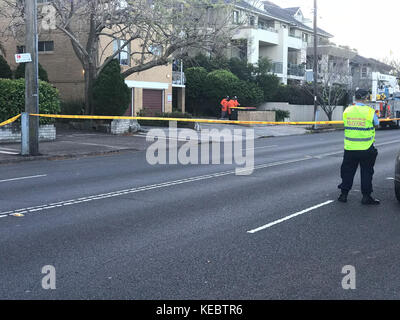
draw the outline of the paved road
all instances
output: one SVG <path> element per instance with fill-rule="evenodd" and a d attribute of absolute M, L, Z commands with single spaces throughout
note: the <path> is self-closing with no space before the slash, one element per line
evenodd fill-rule
<path fill-rule="evenodd" d="M 39 299 L 243 299 L 370 299 L 400 298 L 400 206 L 395 199 L 393 191 L 394 161 L 400 146 L 400 131 L 381 131 L 376 135 L 379 154 L 374 182 L 376 194 L 383 202 L 379 209 L 361 206 L 359 175 L 347 205 L 336 202 L 343 143 L 343 132 L 261 139 L 255 142 L 256 169 L 251 176 L 235 176 L 232 165 L 148 165 L 144 152 L 127 152 L 119 155 L 57 161 L 39 161 L 0 166 L 0 299 Z M 46 264 L 56 267 L 56 290 L 42 290 L 42 270 Z M 350 264 L 356 268 L 356 290 L 343 290 L 341 283 L 343 276 L 342 267 Z M 17 212 L 23 212 L 23 217 L 12 216 Z"/>

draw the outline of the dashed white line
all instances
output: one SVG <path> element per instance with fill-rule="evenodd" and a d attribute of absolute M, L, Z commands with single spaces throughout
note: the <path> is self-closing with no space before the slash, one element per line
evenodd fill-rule
<path fill-rule="evenodd" d="M 0 180 L 0 183 L 4 182 L 19 181 L 19 180 L 32 179 L 36 178 L 45 177 L 48 175 L 46 174 L 42 175 L 29 176 L 23 177 L 13 178 L 2 180 Z"/>
<path fill-rule="evenodd" d="M 226 171 L 207 175 L 194 177 L 173 181 L 128 189 L 107 193 L 78 198 L 44 205 L 27 208 L 23 208 L 5 212 L 0 212 L 0 215 L 5 215 L 12 216 L 16 214 L 21 214 L 37 212 L 52 209 L 59 207 L 72 205 L 84 203 L 92 201 L 121 196 L 123 195 L 146 191 L 163 188 L 198 181 L 210 179 L 235 174 L 235 173 L 250 170 L 246 168 L 243 169 Z M 297 159 L 277 162 L 255 166 L 254 170 L 295 163 L 312 159 L 309 157 L 306 157 Z"/>
<path fill-rule="evenodd" d="M 298 216 L 302 215 L 309 212 L 327 205 L 333 203 L 334 201 L 335 200 L 330 200 L 326 202 L 320 204 L 304 210 L 291 215 L 275 221 L 255 229 L 248 231 L 247 233 L 253 234 L 258 232 L 264 230 L 281 223 L 294 218 Z"/>

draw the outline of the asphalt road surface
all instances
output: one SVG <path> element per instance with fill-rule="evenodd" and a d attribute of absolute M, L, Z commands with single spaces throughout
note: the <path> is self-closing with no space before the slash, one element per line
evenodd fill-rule
<path fill-rule="evenodd" d="M 378 208 L 361 206 L 359 173 L 347 204 L 337 203 L 340 166 L 343 152 L 343 132 L 338 132 L 257 140 L 255 144 L 255 172 L 247 177 L 234 175 L 235 165 L 149 165 L 146 160 L 146 152 L 129 152 L 117 155 L 58 161 L 39 161 L 0 166 L 0 299 L 396 299 L 400 299 L 400 205 L 395 198 L 393 184 L 395 158 L 400 148 L 400 131 L 378 131 L 376 144 L 379 151 L 374 178 L 375 195 L 383 202 Z M 56 271 L 56 290 L 42 289 L 42 268 L 48 265 L 54 266 Z M 356 290 L 343 290 L 343 266 L 354 266 L 356 273 Z"/>

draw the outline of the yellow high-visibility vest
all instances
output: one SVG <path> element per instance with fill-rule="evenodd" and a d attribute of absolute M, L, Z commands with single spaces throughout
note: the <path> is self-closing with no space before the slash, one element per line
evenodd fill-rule
<path fill-rule="evenodd" d="M 345 129 L 345 150 L 353 151 L 358 150 L 366 150 L 370 148 L 375 141 L 375 135 L 374 118 L 375 110 L 367 106 L 363 105 L 352 105 L 347 108 L 344 112 L 343 117 Z"/>

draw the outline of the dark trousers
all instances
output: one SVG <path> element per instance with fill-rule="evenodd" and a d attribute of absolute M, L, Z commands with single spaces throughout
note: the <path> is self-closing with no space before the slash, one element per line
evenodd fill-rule
<path fill-rule="evenodd" d="M 355 174 L 359 165 L 361 169 L 361 190 L 363 195 L 370 195 L 373 191 L 372 182 L 374 171 L 374 167 L 378 153 L 377 149 L 372 145 L 371 148 L 367 150 L 359 151 L 349 151 L 345 150 L 344 157 L 341 169 L 341 173 L 342 183 L 337 187 L 342 190 L 342 192 L 347 194 L 352 188 Z"/>

